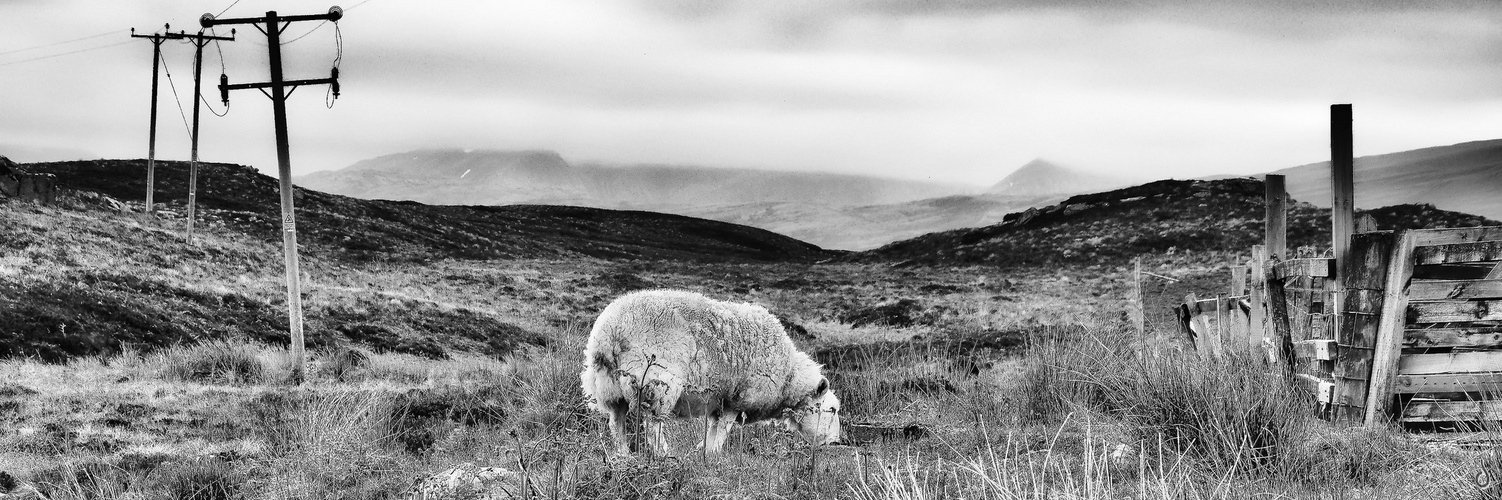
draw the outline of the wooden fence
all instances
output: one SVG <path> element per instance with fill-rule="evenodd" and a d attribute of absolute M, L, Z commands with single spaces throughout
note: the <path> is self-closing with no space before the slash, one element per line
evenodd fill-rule
<path fill-rule="evenodd" d="M 1226 350 L 1246 346 L 1272 367 L 1307 389 L 1323 418 L 1351 422 L 1473 422 L 1502 420 L 1502 227 L 1363 232 L 1352 235 L 1345 265 L 1338 268 L 1334 258 L 1298 258 L 1283 260 L 1268 256 L 1264 246 L 1254 247 L 1251 261 L 1233 267 L 1229 292 L 1208 300 L 1190 294 L 1178 309 L 1183 329 L 1203 355 L 1220 357 Z"/>

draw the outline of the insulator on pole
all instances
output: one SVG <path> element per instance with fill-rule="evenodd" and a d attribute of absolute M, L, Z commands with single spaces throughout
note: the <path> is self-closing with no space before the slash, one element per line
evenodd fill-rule
<path fill-rule="evenodd" d="M 331 81 L 330 83 L 333 97 L 337 99 L 340 94 L 340 86 L 338 81 L 339 75 L 339 69 L 335 66 L 331 71 Z"/>
<path fill-rule="evenodd" d="M 219 88 L 221 96 L 222 101 L 226 106 L 228 103 L 228 91 L 229 93 L 227 74 L 221 74 Z"/>

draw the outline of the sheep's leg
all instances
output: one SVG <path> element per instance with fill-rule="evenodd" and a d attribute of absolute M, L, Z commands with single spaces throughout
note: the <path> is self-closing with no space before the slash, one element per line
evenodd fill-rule
<path fill-rule="evenodd" d="M 724 413 L 711 417 L 707 423 L 704 441 L 701 445 L 706 455 L 718 455 L 722 453 L 724 443 L 728 438 L 729 432 L 738 417 L 738 413 Z"/>
<path fill-rule="evenodd" d="M 664 428 L 664 420 L 660 418 L 651 418 L 647 423 L 647 436 L 653 451 L 657 456 L 666 457 L 671 455 Z"/>
<path fill-rule="evenodd" d="M 642 395 L 644 404 L 643 413 L 646 420 L 647 438 L 654 452 L 660 456 L 671 456 L 664 428 L 665 421 L 671 418 L 674 407 L 683 390 L 681 384 L 676 385 L 664 380 L 657 379 L 648 381 Z"/>
<path fill-rule="evenodd" d="M 627 455 L 631 452 L 630 445 L 631 436 L 627 432 L 627 416 L 628 406 L 625 404 L 618 404 L 609 406 L 609 425 L 613 441 L 616 448 L 616 454 L 621 455 Z"/>

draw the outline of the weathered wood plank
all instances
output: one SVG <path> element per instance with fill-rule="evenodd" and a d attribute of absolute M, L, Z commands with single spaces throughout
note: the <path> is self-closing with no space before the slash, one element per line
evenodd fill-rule
<path fill-rule="evenodd" d="M 1502 321 L 1502 300 L 1450 300 L 1448 301 L 1412 302 L 1408 304 L 1407 318 L 1410 323 L 1435 323 L 1485 321 Z"/>
<path fill-rule="evenodd" d="M 1399 359 L 1402 355 L 1403 330 L 1406 324 L 1406 308 L 1409 298 L 1408 290 L 1409 280 L 1414 266 L 1412 255 L 1414 248 L 1414 235 L 1408 231 L 1403 231 L 1398 234 L 1389 259 L 1383 302 L 1374 353 L 1372 372 L 1369 383 L 1365 413 L 1365 424 L 1369 427 L 1384 424 L 1392 418 L 1392 390 L 1398 371 Z"/>
<path fill-rule="evenodd" d="M 1491 421 L 1502 420 L 1502 402 L 1496 401 L 1414 401 L 1406 405 L 1402 410 L 1400 420 L 1406 422 L 1437 422 L 1460 421 Z"/>
<path fill-rule="evenodd" d="M 1335 341 L 1326 339 L 1317 339 L 1294 342 L 1296 356 L 1301 359 L 1308 358 L 1318 360 L 1332 360 L 1336 351 Z"/>
<path fill-rule="evenodd" d="M 1274 362 L 1280 365 L 1280 369 L 1286 377 L 1291 377 L 1294 372 L 1294 355 L 1291 340 L 1288 304 L 1283 285 L 1283 281 L 1274 277 L 1271 272 L 1276 263 L 1276 258 L 1266 261 L 1270 264 L 1263 267 L 1265 272 L 1262 278 L 1268 306 L 1269 335 L 1274 356 Z"/>
<path fill-rule="evenodd" d="M 1248 298 L 1251 308 L 1249 315 L 1250 327 L 1247 340 L 1249 349 L 1260 359 L 1265 361 L 1269 358 L 1263 348 L 1268 329 L 1267 323 L 1268 314 L 1265 295 L 1264 263 L 1266 259 L 1266 249 L 1261 245 L 1254 245 L 1252 251 L 1252 260 L 1250 261 Z"/>
<path fill-rule="evenodd" d="M 1502 279 L 1490 279 L 1486 280 L 1456 280 L 1422 281 L 1415 282 L 1410 286 L 1409 301 L 1426 301 L 1456 299 L 1481 299 L 1502 298 Z"/>
<path fill-rule="evenodd" d="M 1493 266 L 1492 268 L 1485 277 L 1484 279 L 1502 279 L 1502 261 Z"/>
<path fill-rule="evenodd" d="M 1343 261 L 1350 256 L 1351 236 L 1354 232 L 1354 163 L 1351 104 L 1333 104 L 1331 108 L 1331 156 L 1330 173 L 1332 200 L 1330 216 L 1332 241 L 1331 248 L 1336 259 Z"/>
<path fill-rule="evenodd" d="M 1397 394 L 1469 392 L 1502 393 L 1502 372 L 1455 374 L 1454 373 L 1413 375 L 1398 375 L 1395 381 L 1393 392 Z"/>
<path fill-rule="evenodd" d="M 1271 259 L 1284 259 L 1288 257 L 1286 249 L 1287 215 L 1286 205 L 1287 197 L 1285 182 L 1285 177 L 1281 175 L 1270 174 L 1265 177 L 1265 232 L 1264 243 L 1267 257 Z"/>
<path fill-rule="evenodd" d="M 1434 354 L 1411 354 L 1403 356 L 1398 362 L 1398 373 L 1404 375 L 1417 375 L 1450 373 L 1493 372 L 1502 371 L 1502 351 L 1480 351 L 1478 352 L 1461 352 Z"/>
<path fill-rule="evenodd" d="M 1338 355 L 1334 373 L 1337 378 L 1335 420 L 1348 422 L 1366 422 L 1366 401 L 1374 351 L 1380 324 L 1377 320 L 1382 308 L 1389 259 L 1398 236 L 1390 232 L 1372 232 L 1352 235 L 1349 257 L 1341 264 L 1340 275 L 1345 295 L 1341 324 L 1345 327 L 1340 333 Z"/>
<path fill-rule="evenodd" d="M 1502 226 L 1483 226 L 1481 227 L 1433 229 L 1415 230 L 1415 246 L 1418 247 L 1502 240 Z"/>
<path fill-rule="evenodd" d="M 1229 290 L 1228 295 L 1232 297 L 1248 295 L 1247 284 L 1247 266 L 1239 266 L 1232 266 L 1232 277 Z"/>
<path fill-rule="evenodd" d="M 1502 241 L 1482 242 L 1431 246 L 1416 249 L 1414 253 L 1415 261 L 1419 264 L 1433 264 L 1502 261 Z"/>
<path fill-rule="evenodd" d="M 1326 277 L 1334 275 L 1334 259 L 1326 258 L 1303 258 L 1287 260 L 1279 263 L 1274 267 L 1275 277 L 1283 279 L 1294 277 Z"/>
<path fill-rule="evenodd" d="M 1332 374 L 1335 378 L 1355 380 L 1362 382 L 1363 390 L 1360 394 L 1364 394 L 1365 381 L 1369 378 L 1370 374 L 1373 351 L 1369 349 L 1355 348 L 1337 345 L 1337 362 Z M 1364 399 L 1359 399 L 1354 402 L 1357 407 L 1362 407 Z"/>
<path fill-rule="evenodd" d="M 1408 329 L 1404 331 L 1404 346 L 1411 348 L 1470 347 L 1502 347 L 1502 327 L 1462 327 L 1454 328 Z"/>

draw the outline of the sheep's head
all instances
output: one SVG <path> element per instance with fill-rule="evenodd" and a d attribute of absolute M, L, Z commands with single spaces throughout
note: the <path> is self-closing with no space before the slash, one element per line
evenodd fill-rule
<path fill-rule="evenodd" d="M 820 445 L 837 444 L 840 440 L 841 423 L 839 398 L 829 389 L 827 379 L 821 379 L 817 389 L 801 402 L 799 406 L 791 410 L 786 417 L 788 429 L 799 433 L 804 439 L 813 444 Z"/>

